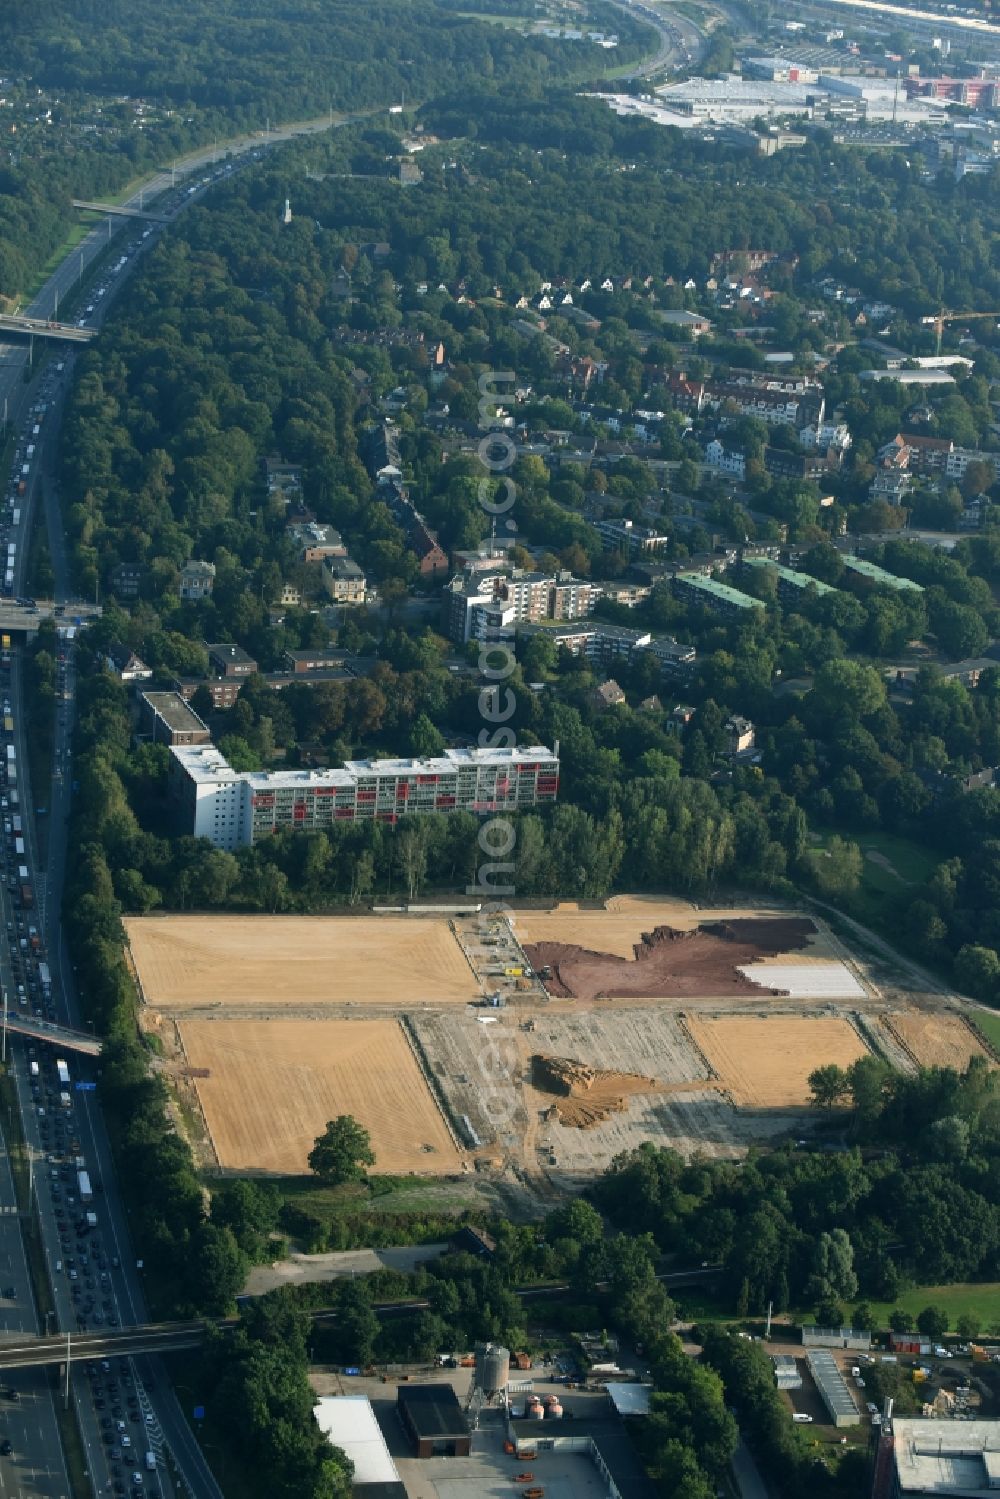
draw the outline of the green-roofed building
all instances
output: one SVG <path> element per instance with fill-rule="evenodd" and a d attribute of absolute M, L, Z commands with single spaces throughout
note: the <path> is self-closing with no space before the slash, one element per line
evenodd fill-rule
<path fill-rule="evenodd" d="M 742 568 L 748 577 L 756 573 L 771 573 L 777 577 L 777 597 L 782 604 L 794 606 L 800 603 L 812 589 L 816 598 L 839 592 L 836 588 L 805 573 L 788 567 L 765 556 L 753 556 L 743 558 Z"/>
<path fill-rule="evenodd" d="M 865 580 L 875 585 L 887 587 L 899 591 L 924 592 L 923 586 L 913 580 L 895 575 L 866 559 L 855 556 L 844 556 L 844 569 L 852 575 Z"/>
<path fill-rule="evenodd" d="M 675 575 L 672 581 L 672 589 L 675 596 L 684 601 L 699 604 L 727 618 L 742 618 L 748 610 L 764 608 L 760 601 L 712 577 L 695 572 L 683 572 Z"/>

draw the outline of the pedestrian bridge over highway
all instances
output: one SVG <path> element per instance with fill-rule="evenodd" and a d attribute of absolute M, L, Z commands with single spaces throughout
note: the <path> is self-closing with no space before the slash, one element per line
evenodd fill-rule
<path fill-rule="evenodd" d="M 15 335 L 45 338 L 82 344 L 86 344 L 95 337 L 97 329 L 18 315 L 0 314 L 0 336 Z"/>

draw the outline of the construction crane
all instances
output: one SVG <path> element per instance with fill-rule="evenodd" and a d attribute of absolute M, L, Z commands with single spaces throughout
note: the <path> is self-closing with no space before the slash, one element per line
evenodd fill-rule
<path fill-rule="evenodd" d="M 933 325 L 936 330 L 936 354 L 940 356 L 942 343 L 943 329 L 945 323 L 988 318 L 1000 321 L 1000 312 L 993 311 L 987 312 L 978 311 L 974 312 L 946 312 L 942 309 L 938 315 L 923 317 L 920 321 L 925 325 Z"/>

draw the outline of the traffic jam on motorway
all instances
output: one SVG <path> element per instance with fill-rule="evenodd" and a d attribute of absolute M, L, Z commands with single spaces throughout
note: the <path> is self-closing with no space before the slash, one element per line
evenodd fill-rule
<path fill-rule="evenodd" d="M 33 1118 L 24 1122 L 29 1148 L 37 1140 L 46 1164 L 35 1172 L 40 1220 L 56 1303 L 59 1332 L 98 1332 L 122 1325 L 113 1277 L 124 1273 L 113 1232 L 107 1241 L 100 1173 L 84 1154 L 71 1064 L 48 1044 L 23 1041 Z M 0 875 L 9 893 L 7 931 L 12 985 L 7 1004 L 44 1025 L 59 1023 L 24 825 L 32 810 L 21 800 L 27 793 L 18 779 L 11 638 L 0 634 L 0 695 L 3 742 L 0 751 L 0 815 L 4 821 L 0 848 Z M 157 1471 L 163 1436 L 144 1386 L 132 1359 L 88 1360 L 85 1365 L 93 1408 L 84 1424 L 101 1435 L 98 1451 L 84 1430 L 92 1478 L 99 1492 L 120 1495 L 144 1492 L 147 1482 L 162 1494 L 162 1467 Z M 16 592 L 25 570 L 29 510 L 38 473 L 38 446 L 46 416 L 68 374 L 68 362 L 55 358 L 41 374 L 32 406 L 16 443 L 5 506 L 0 507 L 0 561 L 3 565 L 0 602 L 36 614 L 37 602 Z M 100 306 L 131 259 L 157 231 L 151 225 L 134 234 L 116 260 L 107 262 L 74 321 L 79 328 L 99 320 Z M 59 626 L 58 689 L 60 719 L 65 733 L 72 643 L 79 621 L 63 621 L 64 607 L 53 609 Z M 232 173 L 235 163 L 229 160 L 164 199 L 157 209 L 168 217 L 213 182 Z M 18 1458 L 8 1437 L 0 1441 L 0 1456 Z M 16 1389 L 0 1387 L 0 1394 L 17 1401 Z M 78 1397 L 87 1388 L 74 1382 Z M 62 774 L 58 754 L 54 774 Z"/>
<path fill-rule="evenodd" d="M 120 1268 L 119 1256 L 110 1252 L 102 1237 L 100 1213 L 95 1200 L 104 1191 L 99 1178 L 84 1156 L 77 1116 L 76 1093 L 69 1063 L 48 1045 L 25 1043 L 34 1128 L 25 1131 L 39 1140 L 46 1164 L 35 1173 L 42 1226 L 53 1225 L 58 1244 L 50 1237 L 48 1259 L 52 1279 L 66 1282 L 56 1304 L 70 1304 L 59 1319 L 61 1331 L 117 1328 L 121 1321 L 111 1275 Z M 30 811 L 22 800 L 11 681 L 12 643 L 8 634 L 0 636 L 0 699 L 3 748 L 0 752 L 0 815 L 4 821 L 0 846 L 0 874 L 9 894 L 6 928 L 11 978 L 8 1006 L 45 1023 L 57 1024 L 52 978 L 42 935 L 24 823 Z M 141 1491 L 157 1468 L 152 1415 L 130 1360 L 90 1361 L 86 1364 L 108 1477 L 101 1491 L 122 1495 Z M 58 361 L 43 376 L 38 393 L 16 447 L 5 509 L 0 514 L 0 557 L 6 547 L 6 571 L 0 598 L 33 614 L 38 609 L 33 599 L 15 594 L 19 554 L 25 545 L 27 501 L 37 461 L 36 443 L 65 363 Z M 58 662 L 60 702 L 66 697 L 69 648 L 76 627 L 61 624 Z M 8 1437 L 0 1443 L 0 1456 L 18 1458 Z M 2 1392 L 10 1399 L 18 1398 L 13 1387 Z"/>

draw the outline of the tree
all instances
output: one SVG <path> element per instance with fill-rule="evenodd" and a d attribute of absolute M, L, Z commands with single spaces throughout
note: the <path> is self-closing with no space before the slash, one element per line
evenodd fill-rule
<path fill-rule="evenodd" d="M 955 960 L 955 981 L 959 987 L 977 998 L 988 1001 L 993 1000 L 1000 991 L 1000 957 L 993 948 L 966 943 L 959 951 Z"/>
<path fill-rule="evenodd" d="M 822 894 L 829 898 L 842 900 L 851 896 L 857 891 L 863 870 L 862 854 L 858 845 L 837 835 L 832 835 L 825 848 L 812 851 L 809 856 L 809 862 L 816 885 Z"/>
<path fill-rule="evenodd" d="M 834 1108 L 845 1102 L 849 1095 L 849 1084 L 846 1072 L 836 1064 L 826 1064 L 814 1070 L 808 1077 L 808 1084 L 812 1095 L 811 1102 L 816 1108 Z"/>
<path fill-rule="evenodd" d="M 978 1335 L 980 1328 L 980 1320 L 973 1314 L 967 1312 L 958 1317 L 956 1324 L 956 1330 L 960 1338 L 966 1342 L 974 1340 Z"/>
<path fill-rule="evenodd" d="M 933 1341 L 939 1341 L 948 1330 L 950 1320 L 947 1311 L 943 1308 L 932 1304 L 922 1309 L 916 1319 L 917 1329 Z"/>
<path fill-rule="evenodd" d="M 893 1332 L 902 1333 L 911 1330 L 913 1321 L 912 1315 L 899 1308 L 891 1310 L 888 1319 L 889 1327 Z"/>
<path fill-rule="evenodd" d="M 336 1185 L 363 1178 L 363 1167 L 375 1165 L 375 1156 L 372 1150 L 369 1132 L 350 1115 L 341 1115 L 328 1123 L 323 1134 L 318 1137 L 308 1159 L 309 1168 L 327 1185 Z"/>

